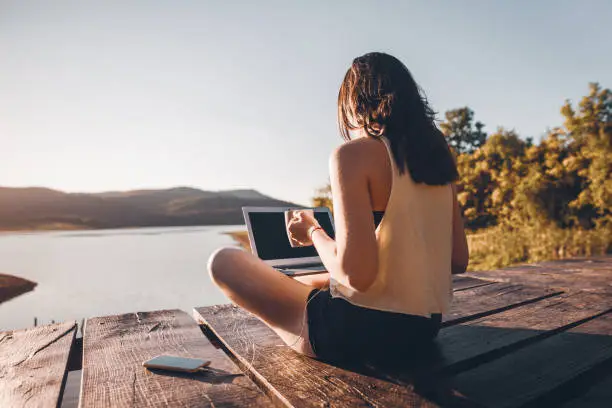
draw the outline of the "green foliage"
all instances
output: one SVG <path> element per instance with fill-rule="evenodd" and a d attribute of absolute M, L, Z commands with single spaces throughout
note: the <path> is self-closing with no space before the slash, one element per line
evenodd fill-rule
<path fill-rule="evenodd" d="M 528 145 L 512 131 L 507 131 L 500 128 L 495 134 L 491 135 L 484 145 L 470 154 L 460 154 L 457 158 L 457 164 L 461 178 L 458 184 L 458 200 L 463 208 L 467 223 L 472 229 L 496 224 L 497 220 L 510 216 L 516 183 L 523 177 L 527 170 L 521 166 L 517 166 L 517 160 L 524 156 Z"/>
<path fill-rule="evenodd" d="M 440 124 L 440 128 L 447 139 L 450 146 L 458 153 L 470 153 L 482 146 L 486 139 L 486 133 L 483 131 L 484 125 L 480 122 L 473 123 L 474 112 L 466 106 L 455 110 L 447 111 L 445 115 L 446 121 Z"/>
<path fill-rule="evenodd" d="M 316 195 L 312 199 L 312 207 L 328 207 L 333 213 L 333 204 L 332 200 L 331 187 L 330 182 L 323 187 L 316 190 Z"/>
<path fill-rule="evenodd" d="M 470 259 L 469 270 L 486 270 L 498 268 L 517 263 L 532 262 L 578 256 L 589 256 L 609 253 L 612 249 L 612 228 L 608 225 L 601 224 L 589 230 L 578 227 L 570 228 L 561 228 L 555 225 L 530 225 L 526 224 L 518 228 L 510 228 L 503 226 L 496 226 L 468 235 L 468 245 L 470 249 Z"/>
<path fill-rule="evenodd" d="M 568 163 L 576 175 L 576 180 L 580 187 L 574 200 L 569 204 L 572 209 L 572 220 L 583 225 L 591 222 L 596 218 L 610 218 L 612 214 L 612 92 L 608 89 L 602 90 L 599 85 L 592 83 L 590 87 L 589 95 L 584 97 L 579 104 L 576 112 L 572 107 L 570 102 L 566 102 L 561 111 L 565 119 L 564 130 L 568 143 L 567 147 L 571 159 Z"/>
<path fill-rule="evenodd" d="M 611 223 L 612 214 L 612 93 L 607 89 L 603 90 L 596 84 L 591 84 L 589 95 L 585 96 L 575 110 L 569 101 L 560 110 L 565 119 L 564 125 L 552 130 L 536 145 L 520 139 L 515 133 L 500 129 L 475 151 L 458 155 L 457 162 L 461 178 L 459 182 L 459 200 L 463 208 L 468 227 L 475 229 L 491 226 L 543 225 L 554 224 L 560 228 L 577 227 L 589 230 L 600 224 Z"/>
<path fill-rule="evenodd" d="M 458 184 L 459 200 L 462 205 L 467 226 L 476 233 L 469 237 L 471 253 L 471 269 L 494 268 L 518 262 L 536 261 L 582 255 L 602 254 L 612 251 L 612 92 L 608 89 L 602 89 L 596 84 L 590 84 L 589 94 L 581 99 L 576 108 L 567 100 L 560 111 L 564 119 L 564 125 L 553 129 L 536 145 L 532 140 L 523 141 L 513 132 L 499 130 L 474 152 L 459 154 L 457 161 L 461 178 Z M 484 232 L 477 232 L 484 227 L 490 227 Z"/>

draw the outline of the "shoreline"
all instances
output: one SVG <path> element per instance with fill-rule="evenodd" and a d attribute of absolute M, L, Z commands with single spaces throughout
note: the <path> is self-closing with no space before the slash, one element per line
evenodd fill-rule
<path fill-rule="evenodd" d="M 244 249 L 248 251 L 251 251 L 250 243 L 249 240 L 248 233 L 245 229 L 244 231 L 236 231 L 224 232 L 223 234 L 227 235 L 234 239 L 235 242 Z"/>
<path fill-rule="evenodd" d="M 79 231 L 93 231 L 116 230 L 143 229 L 141 228 L 176 228 L 199 227 L 220 227 L 224 226 L 229 227 L 236 226 L 242 224 L 204 224 L 182 225 L 158 225 L 136 226 L 106 227 L 101 227 L 99 228 L 95 227 L 83 226 L 68 224 L 59 224 L 59 225 L 32 227 L 4 228 L 0 227 L 0 234 L 21 233 L 50 232 Z M 248 242 L 248 235 L 247 237 L 247 244 Z"/>
<path fill-rule="evenodd" d="M 50 224 L 48 225 L 43 225 L 35 227 L 31 227 L 23 226 L 25 227 L 6 228 L 0 227 L 0 233 L 12 233 L 35 232 L 60 231 L 77 231 L 94 230 L 97 228 L 94 228 L 72 224 Z"/>

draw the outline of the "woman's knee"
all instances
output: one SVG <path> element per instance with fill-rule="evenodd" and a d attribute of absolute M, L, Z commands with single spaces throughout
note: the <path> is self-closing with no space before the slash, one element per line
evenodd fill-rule
<path fill-rule="evenodd" d="M 317 358 L 317 357 L 309 343 L 307 339 L 301 339 L 299 343 L 290 347 L 295 351 L 298 353 L 311 358 Z"/>
<path fill-rule="evenodd" d="M 241 251 L 240 249 L 233 247 L 224 247 L 216 250 L 210 257 L 207 264 L 207 269 L 212 280 L 218 285 L 225 285 L 230 277 L 230 274 L 235 270 L 235 262 Z"/>

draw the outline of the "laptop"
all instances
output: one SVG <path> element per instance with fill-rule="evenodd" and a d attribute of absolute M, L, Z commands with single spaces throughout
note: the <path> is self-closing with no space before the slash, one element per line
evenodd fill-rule
<path fill-rule="evenodd" d="M 314 246 L 302 247 L 291 247 L 287 234 L 284 215 L 285 210 L 296 210 L 300 208 L 292 207 L 242 207 L 243 213 L 248 232 L 250 244 L 253 254 L 257 256 L 272 267 L 287 275 L 308 274 L 327 271 L 324 266 Z M 313 208 L 315 217 L 321 226 L 331 238 L 335 238 L 332 216 L 328 208 L 324 207 Z"/>

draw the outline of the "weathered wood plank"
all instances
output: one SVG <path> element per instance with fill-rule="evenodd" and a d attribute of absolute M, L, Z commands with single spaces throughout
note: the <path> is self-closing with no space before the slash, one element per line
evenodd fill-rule
<path fill-rule="evenodd" d="M 556 406 L 564 401 L 569 390 L 567 385 L 572 380 L 603 364 L 609 364 L 612 358 L 612 314 L 606 314 L 572 328 L 567 331 L 558 333 L 541 341 L 468 371 L 462 372 L 455 377 L 453 383 L 461 392 L 485 406 L 506 407 L 522 406 L 526 404 L 533 406 Z"/>
<path fill-rule="evenodd" d="M 270 387 L 292 403 L 298 406 L 306 404 L 299 396 L 307 396 L 308 401 L 314 406 L 332 401 L 341 401 L 347 405 L 363 404 L 365 395 L 370 400 L 386 406 L 400 406 L 408 401 L 414 404 L 421 404 L 427 401 L 446 404 L 450 401 L 457 403 L 457 396 L 448 388 L 429 390 L 426 398 L 418 393 L 410 383 L 405 384 L 405 377 L 393 376 L 394 381 L 401 382 L 404 386 L 394 385 L 384 381 L 376 385 L 375 392 L 361 376 L 352 372 L 323 364 L 296 354 L 279 339 L 274 332 L 254 317 L 241 309 L 228 305 L 196 309 L 194 313 L 197 319 L 208 326 L 221 340 L 229 350 L 261 383 Z M 538 288 L 533 288 L 505 283 L 489 283 L 456 292 L 451 311 L 445 319 L 445 324 L 450 325 L 520 306 L 558 295 L 560 292 Z M 345 394 L 330 388 L 330 383 L 325 379 L 330 376 L 338 378 L 360 392 Z M 298 396 L 291 390 L 297 383 L 301 388 Z M 315 396 L 323 393 L 332 398 L 323 400 Z M 306 376 L 309 380 L 299 384 L 298 377 Z M 277 371 L 279 366 L 284 368 L 281 376 Z M 465 405 L 470 401 L 458 400 Z M 274 379 L 271 385 L 270 375 Z M 397 389 L 389 387 L 401 387 Z"/>
<path fill-rule="evenodd" d="M 149 407 L 172 406 L 207 407 L 246 406 L 269 406 L 271 402 L 231 361 L 223 352 L 213 346 L 190 316 L 180 310 L 152 311 L 87 319 L 84 332 L 82 380 L 80 402 L 81 408 L 102 406 L 123 407 Z M 141 366 L 143 362 L 159 354 L 166 354 L 212 360 L 211 371 L 194 374 L 183 374 L 148 370 Z"/>
<path fill-rule="evenodd" d="M 194 314 L 198 321 L 206 325 L 224 344 L 228 350 L 251 374 L 256 381 L 278 395 L 279 399 L 291 406 L 300 407 L 320 407 L 324 406 L 347 407 L 364 407 L 453 406 L 474 406 L 470 402 L 448 389 L 442 384 L 436 389 L 427 389 L 427 397 L 413 384 L 401 385 L 372 376 L 362 374 L 318 361 L 298 354 L 285 345 L 275 333 L 249 313 L 232 305 L 222 305 L 195 309 Z"/>
<path fill-rule="evenodd" d="M 582 269 L 603 269 L 609 271 L 612 267 L 612 255 L 597 255 L 599 256 L 579 257 L 557 260 L 543 261 L 538 263 L 530 264 L 531 265 L 561 270 Z"/>
<path fill-rule="evenodd" d="M 81 370 L 77 370 L 73 371 L 68 371 L 66 378 L 66 382 L 64 390 L 61 404 L 61 408 L 77 408 L 79 403 L 80 390 L 81 378 Z"/>
<path fill-rule="evenodd" d="M 22 278 L 10 275 L 4 274 L 0 274 L 0 304 L 24 293 L 26 293 L 32 290 L 36 287 L 36 283 Z"/>
<path fill-rule="evenodd" d="M 481 271 L 470 273 L 465 276 L 487 279 L 495 279 L 513 283 L 549 287 L 608 293 L 612 293 L 612 256 L 602 256 L 600 257 L 560 260 L 524 265 L 520 265 L 492 271 Z"/>
<path fill-rule="evenodd" d="M 494 283 L 492 284 L 455 292 L 454 294 L 450 312 L 443 316 L 443 325 L 446 326 L 477 318 L 529 303 L 538 301 L 542 299 L 560 294 L 561 292 L 557 290 L 534 287 L 530 287 L 518 284 L 502 283 Z"/>
<path fill-rule="evenodd" d="M 495 281 L 489 280 L 485 280 L 477 278 L 471 276 L 453 275 L 452 280 L 453 291 L 459 291 L 481 286 L 489 285 L 490 284 L 495 283 Z"/>
<path fill-rule="evenodd" d="M 68 363 L 68 368 L 67 366 L 68 371 L 74 371 L 81 370 L 82 365 L 83 347 L 83 341 L 82 337 L 80 338 L 76 338 L 74 342 L 69 356 Z"/>
<path fill-rule="evenodd" d="M 443 358 L 442 365 L 439 369 L 461 371 L 503 355 L 579 323 L 612 310 L 612 297 L 589 293 L 568 293 L 525 305 L 461 324 L 445 328 L 440 333 L 437 340 Z"/>
<path fill-rule="evenodd" d="M 20 407 L 25 406 L 48 407 L 56 407 L 60 405 L 67 371 L 67 363 L 70 349 L 76 335 L 76 322 L 67 322 L 65 323 L 41 326 L 34 328 L 0 333 L 0 407 Z"/>
<path fill-rule="evenodd" d="M 595 408 L 610 407 L 612 400 L 612 371 L 607 377 L 591 385 L 587 392 L 580 396 L 571 400 L 565 404 L 562 405 L 563 408 Z"/>

